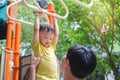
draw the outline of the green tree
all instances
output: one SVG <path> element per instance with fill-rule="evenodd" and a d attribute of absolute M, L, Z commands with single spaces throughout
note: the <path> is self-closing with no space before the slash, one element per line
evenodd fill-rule
<path fill-rule="evenodd" d="M 115 51 L 116 45 L 117 44 L 119 48 L 120 46 L 120 39 L 119 32 L 120 24 L 119 26 L 120 10 L 120 6 L 119 8 L 120 2 L 117 0 L 106 0 L 98 1 L 100 0 L 95 0 L 94 5 L 89 9 L 84 8 L 78 5 L 70 3 L 68 5 L 70 13 L 67 19 L 59 22 L 61 23 L 60 28 L 61 33 L 59 40 L 58 49 L 61 49 L 57 51 L 60 52 L 64 51 L 63 50 L 67 51 L 65 49 L 72 44 L 76 43 L 88 46 L 89 47 L 93 48 L 95 47 L 97 54 L 95 55 L 101 56 L 102 54 L 103 53 L 107 55 L 107 57 L 103 58 L 98 58 L 98 62 L 101 64 L 98 64 L 97 69 L 100 71 L 101 68 L 103 70 L 101 74 L 107 74 L 112 70 L 114 74 L 116 80 L 120 79 L 119 76 L 117 69 L 117 65 L 119 65 L 119 59 L 120 57 L 118 55 L 120 54 L 120 50 L 119 52 Z M 75 29 L 77 25 L 78 27 L 79 28 Z M 103 32 L 101 31 L 102 29 L 103 31 Z M 116 55 L 117 52 L 117 57 Z M 105 60 L 100 60 L 103 59 Z"/>

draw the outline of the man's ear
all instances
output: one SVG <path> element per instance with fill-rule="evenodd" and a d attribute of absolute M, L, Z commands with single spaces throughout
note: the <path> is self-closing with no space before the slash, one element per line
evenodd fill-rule
<path fill-rule="evenodd" d="M 66 59 L 65 64 L 66 69 L 69 69 L 70 68 L 69 61 L 70 60 Z"/>

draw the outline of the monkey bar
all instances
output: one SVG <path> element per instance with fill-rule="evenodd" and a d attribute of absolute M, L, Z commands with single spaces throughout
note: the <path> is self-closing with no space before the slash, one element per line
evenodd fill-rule
<path fill-rule="evenodd" d="M 14 1 L 11 5 L 8 5 L 7 10 L 7 15 L 10 20 L 22 23 L 30 25 L 34 26 L 33 25 L 33 23 L 27 21 L 23 21 L 12 17 L 10 16 L 9 16 L 8 12 L 10 7 L 11 7 L 17 4 L 21 3 L 28 8 L 34 11 L 41 12 L 47 15 L 50 15 L 58 18 L 59 19 L 66 19 L 69 13 L 69 11 L 66 5 L 63 1 L 64 0 L 59 0 L 59 1 L 64 8 L 66 12 L 67 13 L 63 16 L 61 16 L 55 13 L 52 13 L 48 11 L 45 9 L 43 9 L 40 7 L 39 6 L 35 0 L 32 0 L 36 6 L 28 4 L 26 0 L 16 0 L 18 1 Z M 92 6 L 93 2 L 93 0 L 90 0 L 90 3 L 88 4 L 81 2 L 77 0 L 69 0 L 80 5 L 84 7 L 89 8 Z"/>

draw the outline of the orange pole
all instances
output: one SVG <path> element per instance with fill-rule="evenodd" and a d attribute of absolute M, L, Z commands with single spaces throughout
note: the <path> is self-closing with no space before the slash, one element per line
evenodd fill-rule
<path fill-rule="evenodd" d="M 12 45 L 11 46 L 13 51 L 14 51 L 15 45 L 15 34 L 13 32 L 12 41 Z"/>
<path fill-rule="evenodd" d="M 12 41 L 12 45 L 11 45 L 13 52 L 15 49 L 15 27 L 16 29 L 15 25 L 15 21 L 14 23 L 14 27 L 13 25 L 14 28 L 13 28 Z M 14 55 L 13 53 L 12 58 L 14 61 Z"/>
<path fill-rule="evenodd" d="M 14 26 L 13 30 L 12 43 L 12 50 L 15 51 L 15 32 L 16 28 L 15 30 L 16 26 L 15 25 L 16 23 L 14 21 L 14 25 L 13 28 Z M 15 9 L 13 16 L 14 14 L 14 16 L 12 17 L 17 18 L 18 12 L 18 5 L 15 5 L 14 9 Z M 12 71 L 11 73 L 10 77 L 11 76 L 10 80 L 13 80 L 13 76 L 14 78 L 13 73 Z M 12 56 L 12 60 L 14 63 L 14 53 Z"/>
<path fill-rule="evenodd" d="M 16 23 L 14 22 L 14 26 L 13 26 L 14 28 L 13 28 L 12 45 L 11 46 L 12 46 L 12 49 L 14 51 L 14 48 L 15 48 L 15 29 L 16 27 L 15 26 Z M 15 9 L 14 13 L 12 13 L 13 15 L 12 17 L 17 18 L 18 13 L 17 12 L 18 12 L 18 5 L 15 5 L 14 9 Z M 12 2 L 10 2 L 11 4 Z M 14 56 L 14 55 L 13 56 Z M 14 58 L 14 57 L 13 57 Z"/>
<path fill-rule="evenodd" d="M 13 34 L 12 39 L 12 50 L 15 51 L 15 40 L 16 38 L 15 39 L 16 31 L 15 33 L 17 26 L 16 28 L 16 24 L 18 23 L 14 22 Z M 18 5 L 15 5 L 14 10 L 14 16 L 12 17 L 17 18 L 18 12 Z M 11 78 L 9 79 L 13 80 L 14 74 L 13 76 L 13 72 L 11 72 Z M 14 63 L 14 55 L 16 54 L 13 54 L 12 56 L 12 60 Z M 13 68 L 14 70 L 14 67 Z"/>
<path fill-rule="evenodd" d="M 20 23 L 16 23 L 16 27 L 15 30 L 16 28 L 15 33 L 15 49 L 14 56 L 14 60 L 13 73 L 13 77 L 14 75 L 13 80 L 18 80 L 19 76 L 19 64 L 20 50 L 20 38 L 21 24 Z"/>
<path fill-rule="evenodd" d="M 54 5 L 51 1 L 50 3 L 49 1 L 47 10 L 52 13 L 55 13 Z M 49 23 L 53 26 L 54 26 L 53 16 L 49 15 L 48 14 Z"/>
<path fill-rule="evenodd" d="M 6 48 L 7 50 L 11 50 L 11 46 L 12 34 L 12 25 L 13 25 L 12 21 L 8 21 L 7 25 L 8 23 L 7 28 L 7 33 L 6 44 Z M 4 78 L 5 80 L 9 80 L 10 76 L 9 74 L 10 72 L 10 53 L 7 53 L 6 56 L 6 61 L 5 66 L 6 64 L 5 69 L 5 74 Z M 9 10 L 10 17 L 11 16 L 13 16 L 13 10 L 12 6 Z"/>
<path fill-rule="evenodd" d="M 6 48 L 7 50 L 11 50 L 11 46 L 12 32 L 12 24 L 14 24 L 10 21 L 8 21 L 7 32 L 6 44 Z M 6 57 L 5 70 L 5 74 L 4 78 L 5 80 L 9 80 L 10 75 L 9 77 L 10 69 L 10 53 L 7 52 Z"/>
<path fill-rule="evenodd" d="M 12 43 L 11 48 L 12 46 L 12 51 L 15 51 L 15 27 L 16 29 L 15 25 L 14 28 L 12 29 L 14 29 L 12 37 Z M 13 80 L 13 72 L 11 72 L 10 78 L 11 76 L 10 80 Z M 12 60 L 14 63 L 14 52 L 12 55 Z M 15 24 L 15 23 L 14 22 L 14 24 Z"/>

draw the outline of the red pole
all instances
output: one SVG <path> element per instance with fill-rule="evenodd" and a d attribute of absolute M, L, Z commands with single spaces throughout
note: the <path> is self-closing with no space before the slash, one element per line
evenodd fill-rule
<path fill-rule="evenodd" d="M 14 60 L 13 73 L 13 77 L 14 75 L 13 80 L 18 80 L 19 76 L 19 64 L 20 50 L 20 38 L 21 24 L 20 23 L 16 23 L 16 27 L 15 30 L 16 28 L 15 33 L 15 49 L 14 56 Z"/>

